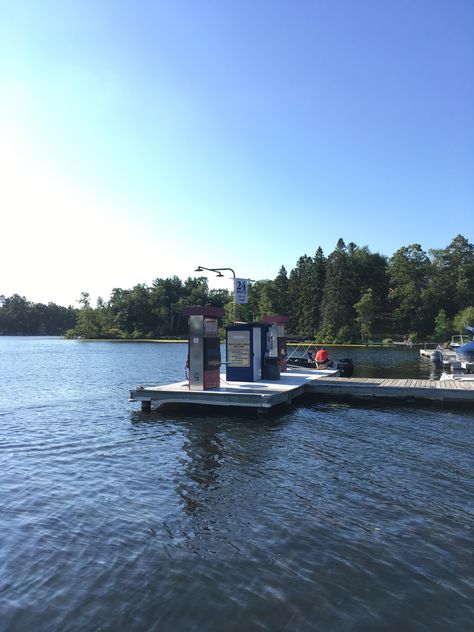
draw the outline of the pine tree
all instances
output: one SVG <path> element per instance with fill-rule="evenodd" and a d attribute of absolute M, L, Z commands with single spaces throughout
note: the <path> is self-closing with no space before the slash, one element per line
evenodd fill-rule
<path fill-rule="evenodd" d="M 350 342 L 359 338 L 355 321 L 353 275 L 350 268 L 348 251 L 342 238 L 338 241 L 335 250 L 328 256 L 327 275 L 324 293 L 322 312 L 322 323 L 317 337 L 323 342 Z"/>
<path fill-rule="evenodd" d="M 320 328 L 322 320 L 322 309 L 327 270 L 327 260 L 321 247 L 319 246 L 313 259 L 311 278 L 311 299 L 312 297 L 310 316 L 311 321 L 310 325 L 313 332 L 316 332 Z"/>
<path fill-rule="evenodd" d="M 313 337 L 315 332 L 312 326 L 312 298 L 311 294 L 312 282 L 312 259 L 307 255 L 303 255 L 298 261 L 295 269 L 291 272 L 289 282 L 289 294 L 291 302 L 291 308 L 292 326 L 295 332 L 299 335 Z"/>
<path fill-rule="evenodd" d="M 290 309 L 289 284 L 286 268 L 283 265 L 280 269 L 278 274 L 273 283 L 273 305 L 274 313 L 278 315 L 289 315 Z"/>

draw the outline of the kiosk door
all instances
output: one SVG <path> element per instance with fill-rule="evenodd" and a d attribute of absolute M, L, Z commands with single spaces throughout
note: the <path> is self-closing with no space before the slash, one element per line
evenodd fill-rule
<path fill-rule="evenodd" d="M 262 333 L 260 327 L 253 327 L 253 359 L 252 357 L 253 365 L 253 380 L 257 381 L 262 379 L 262 343 L 261 341 L 262 337 Z"/>

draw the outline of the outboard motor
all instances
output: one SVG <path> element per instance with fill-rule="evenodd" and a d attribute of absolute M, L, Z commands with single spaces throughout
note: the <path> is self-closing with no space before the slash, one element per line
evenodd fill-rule
<path fill-rule="evenodd" d="M 353 362 L 351 358 L 346 358 L 344 359 L 339 359 L 337 362 L 336 367 L 339 371 L 341 377 L 351 377 L 353 373 L 354 367 Z"/>
<path fill-rule="evenodd" d="M 443 352 L 438 349 L 437 348 L 430 356 L 430 361 L 437 367 L 441 367 L 443 364 Z"/>

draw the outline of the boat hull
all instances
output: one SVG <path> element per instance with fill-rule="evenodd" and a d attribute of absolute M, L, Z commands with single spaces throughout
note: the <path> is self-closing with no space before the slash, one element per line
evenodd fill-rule
<path fill-rule="evenodd" d="M 295 358 L 287 358 L 287 366 L 294 366 L 316 370 L 324 368 L 338 369 L 340 377 L 351 377 L 353 373 L 354 367 L 352 359 L 348 358 L 335 361 L 330 361 L 327 365 L 318 367 L 317 363 L 308 361 L 306 358 L 299 357 Z"/>

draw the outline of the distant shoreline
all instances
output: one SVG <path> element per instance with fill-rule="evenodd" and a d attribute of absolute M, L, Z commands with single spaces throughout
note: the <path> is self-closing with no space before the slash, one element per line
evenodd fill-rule
<path fill-rule="evenodd" d="M 126 343 L 134 342 L 135 343 L 149 343 L 162 344 L 169 343 L 173 344 L 180 343 L 188 343 L 188 339 L 154 339 L 140 338 L 136 339 L 130 338 L 83 338 L 79 337 L 73 338 L 67 338 L 61 334 L 52 335 L 38 334 L 0 334 L 0 336 L 5 338 L 10 337 L 57 338 L 86 342 L 103 342 Z M 337 347 L 360 348 L 400 348 L 404 349 L 425 347 L 430 346 L 434 347 L 439 343 L 433 342 L 428 342 L 412 343 L 412 345 L 403 345 L 392 343 L 369 343 L 365 344 L 361 343 L 330 343 L 316 342 L 309 340 L 301 341 L 290 341 L 286 343 L 288 347 L 306 346 L 319 347 Z M 225 344 L 225 340 L 221 340 L 221 344 Z"/>
<path fill-rule="evenodd" d="M 410 346 L 404 346 L 387 343 L 371 343 L 365 344 L 359 343 L 355 344 L 347 343 L 329 343 L 317 342 L 305 340 L 306 341 L 297 342 L 291 341 L 286 343 L 288 347 L 308 346 L 319 347 L 341 347 L 364 348 L 410 348 Z M 76 338 L 72 340 L 102 342 L 127 342 L 150 343 L 157 343 L 161 344 L 166 343 L 188 343 L 188 339 L 149 339 L 115 338 Z M 418 347 L 426 345 L 436 345 L 436 343 L 428 343 L 417 343 L 412 345 L 412 347 Z M 221 344 L 225 344 L 225 340 L 221 340 Z"/>

